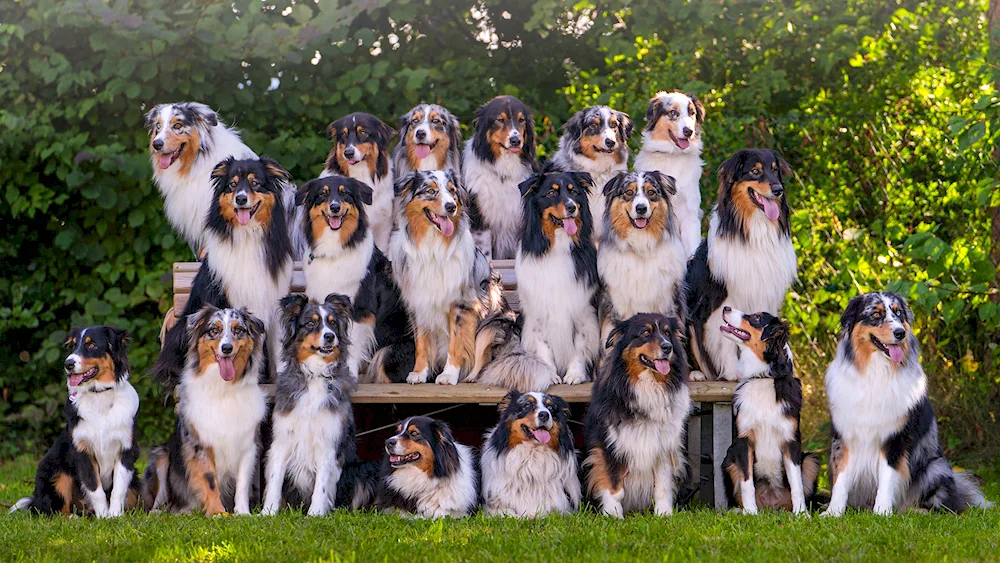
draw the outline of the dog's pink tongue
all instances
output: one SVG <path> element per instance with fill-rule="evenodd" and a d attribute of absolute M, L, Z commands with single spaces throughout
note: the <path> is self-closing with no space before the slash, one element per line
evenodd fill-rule
<path fill-rule="evenodd" d="M 158 158 L 158 164 L 161 169 L 167 169 L 172 163 L 172 155 L 169 154 L 165 155 L 160 155 Z"/>
<path fill-rule="evenodd" d="M 425 158 L 430 154 L 431 150 L 430 145 L 416 144 L 414 150 L 416 157 L 421 159 Z"/>
<path fill-rule="evenodd" d="M 670 363 L 666 360 L 653 360 L 654 367 L 657 372 L 663 375 L 668 375 L 670 372 Z"/>
<path fill-rule="evenodd" d="M 535 439 L 541 443 L 546 444 L 550 441 L 551 437 L 550 433 L 547 429 L 540 428 L 533 431 L 532 433 Z"/>
<path fill-rule="evenodd" d="M 566 232 L 570 236 L 575 236 L 578 230 L 578 227 L 574 218 L 567 218 L 563 220 L 563 227 Z"/>
<path fill-rule="evenodd" d="M 328 223 L 331 229 L 335 230 L 340 228 L 342 223 L 342 217 L 338 216 L 332 216 L 328 218 Z"/>
<path fill-rule="evenodd" d="M 761 197 L 765 213 L 768 219 L 772 221 L 778 220 L 780 213 L 780 209 L 778 203 L 775 199 L 765 197 Z"/>
<path fill-rule="evenodd" d="M 440 228 L 443 235 L 447 237 L 451 237 L 453 235 L 455 228 L 454 224 L 452 220 L 448 218 L 440 218 L 438 224 Z"/>
<path fill-rule="evenodd" d="M 239 209 L 236 211 L 238 222 L 242 225 L 246 225 L 250 220 L 251 214 L 249 209 Z"/>
<path fill-rule="evenodd" d="M 74 373 L 69 376 L 69 384 L 74 387 L 79 386 L 82 381 L 84 377 L 84 373 Z"/>
<path fill-rule="evenodd" d="M 639 229 L 645 228 L 648 222 L 647 218 L 640 217 L 635 220 L 635 224 L 637 228 L 641 228 Z"/>
<path fill-rule="evenodd" d="M 889 344 L 887 347 L 890 357 L 893 362 L 898 363 L 902 362 L 903 358 L 903 351 L 901 345 Z"/>
<path fill-rule="evenodd" d="M 220 375 L 223 380 L 228 382 L 233 380 L 235 377 L 235 371 L 234 362 L 232 356 L 227 358 L 219 358 L 218 363 L 220 371 Z"/>
<path fill-rule="evenodd" d="M 678 147 L 682 149 L 686 149 L 688 148 L 690 144 L 690 140 L 686 138 L 676 138 L 675 142 Z"/>

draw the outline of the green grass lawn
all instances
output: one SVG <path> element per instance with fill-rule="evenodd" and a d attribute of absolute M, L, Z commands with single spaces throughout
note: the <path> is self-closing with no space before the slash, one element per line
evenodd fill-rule
<path fill-rule="evenodd" d="M 767 514 L 755 517 L 704 510 L 685 511 L 668 518 L 637 514 L 620 521 L 591 514 L 526 521 L 478 516 L 462 520 L 419 521 L 367 513 L 338 513 L 321 519 L 286 513 L 272 519 L 258 516 L 215 518 L 192 516 L 130 514 L 114 521 L 34 517 L 21 513 L 0 516 L 0 560 L 102 560 L 277 561 L 305 559 L 346 561 L 547 560 L 608 560 L 741 559 L 994 560 L 1000 557 L 1000 508 L 971 512 L 960 516 L 941 514 L 909 514 L 887 518 L 853 512 L 838 520 L 794 518 L 785 514 Z M 35 460 L 24 457 L 0 466 L 0 505 L 9 505 L 31 492 Z M 995 503 L 1000 497 L 1000 461 L 997 466 L 976 471 L 987 479 L 986 493 Z"/>

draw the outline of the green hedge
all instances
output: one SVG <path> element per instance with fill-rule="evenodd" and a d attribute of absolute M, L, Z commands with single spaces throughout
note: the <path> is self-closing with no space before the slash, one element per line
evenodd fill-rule
<path fill-rule="evenodd" d="M 919 317 L 917 326 L 949 448 L 996 447 L 1000 324 L 987 207 L 997 204 L 995 146 L 998 109 L 987 62 L 986 1 L 772 1 L 728 3 L 677 0 L 633 1 L 620 11 L 586 2 L 376 0 L 334 3 L 154 1 L 128 2 L 24 0 L 0 5 L 0 259 L 0 423 L 5 428 L 0 457 L 43 448 L 61 423 L 60 409 L 65 393 L 59 342 L 73 324 L 114 323 L 129 329 L 135 340 L 131 356 L 141 399 L 140 428 L 144 445 L 163 439 L 170 426 L 167 402 L 143 373 L 158 352 L 157 334 L 170 300 L 170 263 L 191 257 L 164 219 L 161 201 L 152 183 L 141 115 L 156 102 L 191 100 L 206 102 L 240 128 L 253 149 L 279 159 L 301 182 L 319 173 L 328 146 L 326 123 L 350 111 L 369 111 L 391 122 L 419 100 L 443 103 L 469 125 L 474 107 L 498 93 L 515 94 L 537 110 L 542 155 L 555 148 L 558 128 L 574 111 L 592 103 L 609 103 L 642 121 L 648 97 L 659 89 L 681 89 L 698 94 L 707 107 L 706 208 L 714 198 L 714 169 L 732 150 L 753 144 L 781 149 L 795 168 L 790 194 L 800 276 L 783 312 L 794 325 L 793 345 L 809 398 L 807 439 L 823 441 L 822 371 L 831 357 L 838 316 L 849 297 L 862 290 L 893 288 L 910 297 Z"/>

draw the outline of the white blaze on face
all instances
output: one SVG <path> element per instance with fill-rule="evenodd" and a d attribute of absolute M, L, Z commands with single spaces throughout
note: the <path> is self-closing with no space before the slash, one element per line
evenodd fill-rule
<path fill-rule="evenodd" d="M 614 149 L 619 142 L 617 130 L 611 126 L 611 120 L 612 114 L 609 108 L 604 107 L 600 109 L 602 124 L 605 125 L 604 136 L 605 140 L 610 140 L 614 144 L 608 145 L 607 142 L 604 148 Z"/>
<path fill-rule="evenodd" d="M 321 343 L 323 347 L 334 346 L 338 345 L 338 339 L 335 331 L 334 331 L 329 319 L 333 315 L 333 311 L 327 307 L 321 307 L 320 310 L 322 316 Z"/>

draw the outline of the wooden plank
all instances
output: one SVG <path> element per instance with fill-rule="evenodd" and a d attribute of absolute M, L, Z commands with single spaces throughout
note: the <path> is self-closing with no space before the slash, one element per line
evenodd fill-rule
<path fill-rule="evenodd" d="M 725 457 L 733 441 L 733 428 L 734 424 L 732 404 L 728 402 L 716 402 L 712 405 L 713 411 L 712 417 L 713 425 L 713 450 L 712 454 L 713 472 L 713 483 L 715 507 L 721 509 L 728 509 L 728 501 L 725 494 L 724 483 L 725 476 L 722 467 Z"/>
<path fill-rule="evenodd" d="M 497 404 L 509 390 L 498 387 L 491 387 L 470 383 L 463 383 L 455 386 L 446 386 L 431 384 L 414 385 L 400 384 L 360 384 L 352 397 L 352 402 L 356 404 L 460 404 L 464 403 Z M 733 385 L 728 382 L 691 382 L 689 386 L 692 400 L 706 402 L 731 401 Z M 569 403 L 589 403 L 592 390 L 592 382 L 578 385 L 554 385 L 547 392 L 561 397 Z M 269 394 L 273 392 L 273 385 L 261 385 Z"/>

